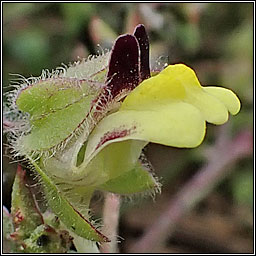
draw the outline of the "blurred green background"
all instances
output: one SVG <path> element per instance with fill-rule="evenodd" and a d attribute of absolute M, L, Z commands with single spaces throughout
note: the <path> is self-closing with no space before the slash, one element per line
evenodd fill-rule
<path fill-rule="evenodd" d="M 226 128 L 228 136 L 233 137 L 244 131 L 252 133 L 253 127 L 253 3 L 3 3 L 3 92 L 10 90 L 11 74 L 21 74 L 26 77 L 39 76 L 42 69 L 53 69 L 63 63 L 67 64 L 74 61 L 79 57 L 87 57 L 91 54 L 96 54 L 107 48 L 110 49 L 116 37 L 124 33 L 131 33 L 138 23 L 143 23 L 148 31 L 150 41 L 151 67 L 156 68 L 165 64 L 184 63 L 193 68 L 196 72 L 202 85 L 222 85 L 233 90 L 240 98 L 242 105 L 241 112 L 235 117 L 231 117 Z M 159 252 L 202 253 L 240 253 L 253 252 L 253 158 L 252 154 L 241 158 L 236 164 L 230 167 L 229 173 L 209 195 L 205 198 L 178 224 L 175 232 L 169 239 L 163 248 L 159 248 Z M 126 239 L 120 244 L 120 251 L 126 253 L 132 243 L 140 237 L 144 229 L 161 213 L 171 197 L 177 193 L 184 183 L 192 177 L 207 162 L 205 155 L 208 147 L 214 144 L 218 130 L 214 125 L 208 125 L 206 140 L 198 149 L 177 149 L 156 145 L 150 145 L 146 152 L 163 184 L 163 193 L 155 198 L 157 203 L 153 203 L 151 199 L 125 204 L 121 207 L 120 235 Z M 10 208 L 10 192 L 16 165 L 11 163 L 8 157 L 4 155 L 4 188 L 3 203 Z M 102 201 L 96 200 L 94 207 L 95 214 L 100 216 Z M 152 211 L 151 217 L 145 218 L 145 210 Z"/>

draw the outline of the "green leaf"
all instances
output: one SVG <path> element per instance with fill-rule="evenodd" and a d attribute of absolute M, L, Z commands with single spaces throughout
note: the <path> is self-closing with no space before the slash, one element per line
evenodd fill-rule
<path fill-rule="evenodd" d="M 19 165 L 14 183 L 12 197 L 12 209 L 13 223 L 8 223 L 8 225 L 13 224 L 15 228 L 9 236 L 9 240 L 6 236 L 10 248 L 13 252 L 34 253 L 54 252 L 59 253 L 64 253 L 71 247 L 71 238 L 67 231 L 55 229 L 46 223 L 40 210 L 37 206 L 31 190 L 26 182 L 26 172 L 22 170 Z M 52 213 L 53 218 L 55 218 Z"/>
<path fill-rule="evenodd" d="M 28 157 L 35 168 L 36 172 L 40 175 L 42 183 L 44 187 L 44 192 L 49 206 L 52 210 L 59 218 L 65 226 L 76 234 L 86 239 L 99 242 L 105 242 L 110 240 L 102 234 L 87 220 L 85 218 L 81 213 L 77 211 L 69 201 L 65 198 L 52 181 L 41 169 L 38 165 L 32 158 Z"/>
<path fill-rule="evenodd" d="M 15 252 L 16 248 L 16 245 L 14 241 L 12 240 L 11 239 L 10 234 L 14 232 L 14 228 L 12 220 L 12 218 L 11 213 L 10 215 L 8 211 L 4 206 L 3 209 L 3 217 L 2 221 L 3 225 L 3 246 L 3 252 L 6 253 L 11 253 Z"/>
<path fill-rule="evenodd" d="M 13 217 L 13 221 L 15 228 L 18 228 L 17 235 L 21 240 L 26 238 L 30 236 L 31 232 L 39 225 L 43 224 L 43 220 L 41 215 L 38 210 L 31 192 L 26 182 L 25 171 L 22 170 L 20 166 L 18 167 L 16 175 L 13 186 L 12 197 L 12 203 L 11 212 Z"/>
<path fill-rule="evenodd" d="M 11 213 L 10 215 L 5 207 L 3 207 L 3 233 L 5 238 L 8 238 L 10 234 L 14 231 L 13 223 L 12 222 L 12 218 Z"/>

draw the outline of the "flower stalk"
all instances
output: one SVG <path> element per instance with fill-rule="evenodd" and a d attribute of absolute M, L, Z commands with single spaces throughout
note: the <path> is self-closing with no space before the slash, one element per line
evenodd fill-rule
<path fill-rule="evenodd" d="M 106 236 L 110 238 L 111 242 L 102 244 L 101 248 L 101 252 L 104 253 L 119 253 L 118 246 L 118 236 L 119 216 L 119 212 L 121 201 L 121 200 L 120 196 L 115 194 L 106 192 L 105 195 L 104 205 L 103 212 L 103 233 L 107 235 Z"/>

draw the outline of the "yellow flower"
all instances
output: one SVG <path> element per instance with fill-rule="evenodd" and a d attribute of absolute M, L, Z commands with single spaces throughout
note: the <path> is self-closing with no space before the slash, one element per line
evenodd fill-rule
<path fill-rule="evenodd" d="M 175 65 L 170 65 L 157 75 L 145 80 L 126 97 L 119 110 L 119 111 L 105 117 L 97 126 L 89 138 L 86 153 L 87 158 L 94 155 L 107 145 L 114 142 L 126 140 L 137 140 L 157 143 L 170 146 L 179 147 L 195 147 L 201 144 L 205 135 L 206 121 L 218 125 L 225 123 L 228 119 L 228 111 L 233 115 L 238 113 L 240 109 L 240 102 L 236 95 L 230 90 L 220 87 L 209 86 L 205 88 L 201 86 L 194 71 L 190 68 L 183 64 L 177 64 Z"/>
<path fill-rule="evenodd" d="M 230 90 L 219 87 L 202 87 L 192 69 L 182 64 L 170 65 L 158 74 L 150 78 L 149 57 L 149 45 L 147 35 L 143 25 L 138 25 L 133 35 L 123 35 L 117 39 L 110 55 L 75 64 L 63 72 L 56 72 L 48 76 L 43 73 L 40 78 L 32 79 L 32 83 L 22 86 L 10 96 L 11 102 L 17 104 L 17 110 L 27 113 L 20 120 L 25 122 L 25 129 L 17 132 L 14 137 L 13 145 L 18 155 L 25 156 L 33 166 L 34 170 L 39 174 L 45 189 L 45 196 L 51 209 L 60 219 L 63 223 L 79 236 L 96 241 L 107 241 L 106 237 L 96 230 L 82 215 L 87 216 L 90 199 L 95 190 L 107 191 L 124 195 L 145 192 L 155 193 L 160 190 L 160 185 L 157 179 L 148 169 L 148 165 L 140 159 L 142 149 L 150 142 L 176 147 L 183 147 L 192 148 L 201 144 L 205 135 L 207 122 L 219 125 L 228 121 L 228 112 L 234 115 L 240 111 L 240 102 L 236 95 Z"/>

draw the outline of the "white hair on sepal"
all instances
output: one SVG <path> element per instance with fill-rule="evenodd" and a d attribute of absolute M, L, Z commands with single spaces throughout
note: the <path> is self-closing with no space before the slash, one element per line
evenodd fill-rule
<path fill-rule="evenodd" d="M 18 74 L 11 74 L 16 77 L 13 80 L 13 86 L 11 83 L 10 86 L 15 89 L 6 93 L 8 109 L 5 113 L 6 119 L 15 122 L 15 128 L 7 130 L 8 136 L 14 156 L 25 156 L 26 154 L 31 155 L 36 154 L 41 156 L 52 157 L 59 151 L 62 151 L 72 139 L 83 134 L 84 137 L 88 137 L 91 131 L 101 118 L 102 118 L 107 114 L 109 106 L 111 105 L 111 92 L 107 90 L 107 94 L 102 93 L 103 98 L 92 107 L 92 112 L 96 111 L 100 113 L 97 118 L 99 120 L 95 120 L 94 113 L 89 112 L 84 119 L 70 135 L 58 144 L 50 148 L 46 149 L 31 150 L 30 152 L 22 145 L 19 139 L 29 133 L 32 128 L 30 124 L 30 115 L 19 110 L 16 105 L 16 101 L 21 91 L 31 86 L 33 86 L 43 81 L 54 79 L 58 79 L 60 83 L 64 82 L 65 86 L 69 86 L 76 85 L 80 87 L 82 82 L 87 82 L 92 93 L 101 94 L 100 92 L 104 87 L 104 81 L 97 81 L 98 78 L 94 77 L 97 73 L 107 69 L 110 56 L 110 51 L 102 51 L 101 55 L 95 56 L 90 56 L 86 59 L 79 60 L 69 65 L 62 64 L 62 66 L 50 71 L 47 69 L 42 70 L 41 75 L 37 77 L 32 76 L 28 78 Z M 79 99 L 65 105 L 64 108 L 69 107 L 69 106 L 78 102 L 88 95 L 83 94 Z M 109 103 L 104 107 L 101 101 L 103 99 Z M 77 70 L 72 76 L 71 71 Z M 82 80 L 79 81 L 78 77 L 82 77 Z M 100 109 L 96 109 L 96 107 L 100 107 Z"/>
<path fill-rule="evenodd" d="M 139 192 L 132 194 L 122 194 L 121 196 L 126 203 L 133 203 L 134 201 L 143 200 L 147 199 L 147 198 L 151 197 L 154 202 L 155 200 L 156 195 L 161 193 L 161 189 L 162 185 L 160 182 L 160 179 L 155 175 L 153 166 L 152 165 L 148 159 L 146 157 L 144 153 L 141 153 L 139 160 L 139 161 L 146 170 L 147 171 L 149 172 L 153 179 L 155 183 L 154 187 L 148 188 L 147 190 Z"/>
<path fill-rule="evenodd" d="M 142 192 L 138 192 L 133 194 L 124 194 L 120 195 L 123 202 L 127 204 L 134 205 L 141 204 L 139 203 L 143 202 L 149 198 L 155 202 L 156 195 L 161 193 L 161 183 L 158 183 L 155 187 Z"/>
<path fill-rule="evenodd" d="M 32 128 L 29 122 L 29 114 L 21 112 L 17 108 L 15 104 L 10 107 L 5 107 L 5 111 L 4 114 L 7 120 L 11 120 L 15 127 L 11 128 L 5 130 L 8 135 L 9 141 L 13 149 L 13 152 L 15 152 L 15 156 L 19 156 L 23 155 L 37 153 L 35 154 L 41 153 L 46 156 L 51 157 L 58 151 L 63 150 L 67 144 L 72 138 L 78 134 L 86 133 L 88 135 L 91 129 L 89 126 L 92 126 L 92 122 L 89 122 L 86 117 L 83 123 L 76 129 L 64 140 L 51 148 L 44 150 L 35 150 L 31 152 L 24 151 L 24 147 L 19 143 L 19 138 L 29 133 Z M 63 107 L 67 107 L 74 104 L 87 96 L 88 95 L 82 95 L 79 100 L 72 102 Z M 9 118 L 11 114 L 13 118 Z M 94 119 L 91 116 L 91 121 Z"/>
<path fill-rule="evenodd" d="M 148 194 L 146 190 L 145 196 L 151 196 L 154 201 L 155 199 L 156 194 L 160 194 L 161 193 L 161 189 L 162 185 L 160 182 L 160 178 L 158 178 L 155 174 L 154 168 L 153 166 L 144 153 L 145 152 L 142 152 L 139 158 L 140 163 L 141 161 L 142 167 L 143 165 L 152 176 L 155 181 L 155 185 L 156 184 L 150 191 L 149 189 Z"/>
<path fill-rule="evenodd" d="M 160 56 L 156 59 L 152 61 L 151 60 L 152 65 L 152 69 L 151 71 L 153 74 L 161 72 L 162 70 L 168 66 L 169 60 L 169 56 L 166 56 L 162 55 Z"/>
<path fill-rule="evenodd" d="M 69 77 L 81 79 L 88 79 L 97 73 L 107 68 L 110 56 L 110 53 L 107 49 L 104 53 L 104 50 L 100 55 L 94 56 L 96 55 L 91 55 L 87 58 L 79 59 L 78 61 L 69 64 L 66 70 L 65 77 Z"/>

